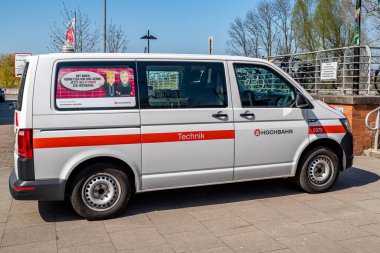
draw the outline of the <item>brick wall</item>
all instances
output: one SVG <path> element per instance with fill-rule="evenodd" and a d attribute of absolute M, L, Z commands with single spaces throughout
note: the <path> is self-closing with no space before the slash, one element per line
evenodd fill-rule
<path fill-rule="evenodd" d="M 362 105 L 351 105 L 333 104 L 329 104 L 330 106 L 343 108 L 343 112 L 347 117 L 351 125 L 352 132 L 354 137 L 354 155 L 362 155 L 364 150 L 369 148 L 373 148 L 374 136 L 375 132 L 367 128 L 365 124 L 365 119 L 368 113 L 376 108 L 380 106 L 380 104 Z M 370 118 L 369 122 L 375 122 L 376 114 L 375 114 Z"/>

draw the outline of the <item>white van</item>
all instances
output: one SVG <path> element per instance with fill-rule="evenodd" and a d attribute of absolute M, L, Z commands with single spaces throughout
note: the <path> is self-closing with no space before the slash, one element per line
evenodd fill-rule
<path fill-rule="evenodd" d="M 348 121 L 344 115 L 320 101 L 314 99 L 297 83 L 278 67 L 264 60 L 242 57 L 197 55 L 139 54 L 71 54 L 67 53 L 35 56 L 28 57 L 21 83 L 15 114 L 16 143 L 14 156 L 15 168 L 11 174 L 9 182 L 11 194 L 15 199 L 48 200 L 70 200 L 77 213 L 87 219 L 99 219 L 111 217 L 122 211 L 134 193 L 155 190 L 261 179 L 294 177 L 302 189 L 310 193 L 324 192 L 334 185 L 340 171 L 352 166 L 353 156 L 353 141 Z"/>

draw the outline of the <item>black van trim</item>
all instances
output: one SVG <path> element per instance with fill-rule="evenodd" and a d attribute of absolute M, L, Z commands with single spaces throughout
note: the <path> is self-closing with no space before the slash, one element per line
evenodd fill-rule
<path fill-rule="evenodd" d="M 18 177 L 22 180 L 28 181 L 35 180 L 34 160 L 33 158 L 22 158 L 18 157 L 17 159 L 17 163 Z"/>
<path fill-rule="evenodd" d="M 342 139 L 340 145 L 342 148 L 344 152 L 343 163 L 344 163 L 342 167 L 343 170 L 348 168 L 352 167 L 353 163 L 354 156 L 353 151 L 353 136 L 351 132 L 346 132 L 346 133 Z"/>
<path fill-rule="evenodd" d="M 29 181 L 25 181 L 18 179 L 14 170 L 13 169 L 9 178 L 9 189 L 11 194 L 14 199 L 19 200 L 32 200 L 53 201 L 57 201 L 64 200 L 65 192 L 66 180 L 56 179 L 41 180 Z"/>

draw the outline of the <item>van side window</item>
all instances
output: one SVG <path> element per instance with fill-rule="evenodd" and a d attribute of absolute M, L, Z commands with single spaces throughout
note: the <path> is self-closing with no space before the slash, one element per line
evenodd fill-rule
<path fill-rule="evenodd" d="M 247 64 L 234 64 L 235 73 L 238 85 L 242 106 L 243 107 L 266 107 L 273 108 L 277 107 L 279 108 L 290 107 L 294 104 L 296 95 L 295 88 L 281 77 L 282 76 L 268 67 L 264 66 Z"/>
<path fill-rule="evenodd" d="M 135 63 L 115 62 L 63 62 L 58 64 L 56 74 L 55 105 L 58 110 L 72 110 L 105 109 L 117 109 L 138 108 L 138 104 L 136 100 L 137 96 L 137 90 L 135 86 Z"/>
<path fill-rule="evenodd" d="M 184 62 L 138 62 L 138 78 L 140 94 L 140 102 L 141 108 L 215 108 L 228 106 L 225 73 L 223 63 Z"/>
<path fill-rule="evenodd" d="M 26 78 L 29 66 L 29 62 L 26 62 L 21 79 L 20 84 L 17 101 L 16 105 L 16 109 L 17 111 L 21 111 L 22 107 L 24 91 L 26 80 Z"/>

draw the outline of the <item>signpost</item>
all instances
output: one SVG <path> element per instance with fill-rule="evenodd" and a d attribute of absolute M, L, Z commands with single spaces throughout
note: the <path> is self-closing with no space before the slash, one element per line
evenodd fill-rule
<path fill-rule="evenodd" d="M 16 78 L 21 78 L 23 71 L 23 70 L 25 66 L 25 57 L 33 55 L 30 53 L 15 53 L 14 56 L 14 74 Z"/>
<path fill-rule="evenodd" d="M 336 80 L 337 78 L 337 76 L 338 62 L 331 62 L 327 63 L 322 63 L 321 68 L 321 80 Z"/>

